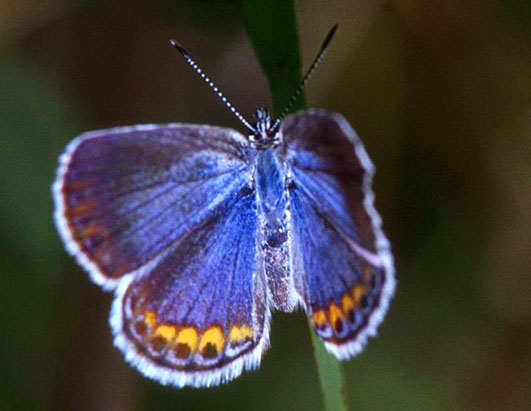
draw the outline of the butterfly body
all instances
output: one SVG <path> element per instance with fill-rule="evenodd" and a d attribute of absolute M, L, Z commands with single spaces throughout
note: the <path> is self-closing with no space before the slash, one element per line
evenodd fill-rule
<path fill-rule="evenodd" d="M 271 310 L 291 311 L 301 305 L 329 351 L 342 360 L 357 354 L 382 320 L 395 287 L 392 254 L 373 203 L 371 184 L 373 166 L 362 144 L 346 120 L 336 113 L 313 109 L 287 117 L 275 128 L 259 110 L 255 135 L 247 137 L 227 128 L 182 124 L 136 126 L 85 133 L 72 142 L 62 156 L 54 189 L 57 226 L 69 252 L 74 255 L 96 283 L 115 293 L 110 319 L 115 344 L 130 362 L 144 374 L 165 384 L 207 386 L 234 379 L 245 368 L 256 368 L 268 343 Z"/>
<path fill-rule="evenodd" d="M 289 236 L 288 224 L 289 214 L 288 205 L 287 176 L 280 152 L 281 148 L 279 146 L 258 151 L 254 179 L 259 210 L 260 232 L 259 247 L 264 263 L 264 269 L 269 289 L 269 294 L 275 308 L 285 311 L 292 311 L 298 301 L 293 292 L 293 283 L 290 269 L 288 236 Z"/>

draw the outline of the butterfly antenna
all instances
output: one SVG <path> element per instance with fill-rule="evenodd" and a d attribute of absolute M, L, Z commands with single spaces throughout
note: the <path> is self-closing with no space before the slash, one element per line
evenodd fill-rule
<path fill-rule="evenodd" d="M 228 100 L 215 84 L 202 70 L 198 65 L 191 57 L 187 51 L 177 42 L 171 38 L 170 43 L 175 49 L 177 49 L 187 62 L 200 76 L 206 83 L 217 95 L 230 111 L 252 132 L 256 132 L 254 128 L 250 124 L 232 104 Z"/>
<path fill-rule="evenodd" d="M 321 47 L 317 55 L 299 85 L 290 99 L 288 103 L 285 108 L 280 115 L 275 121 L 271 128 L 273 131 L 277 128 L 280 122 L 289 112 L 294 104 L 297 100 L 301 94 L 303 90 L 305 85 L 310 78 L 317 67 L 320 63 L 327 51 L 329 45 L 334 36 L 338 26 L 336 23 L 330 30 L 327 35 L 323 42 Z"/>

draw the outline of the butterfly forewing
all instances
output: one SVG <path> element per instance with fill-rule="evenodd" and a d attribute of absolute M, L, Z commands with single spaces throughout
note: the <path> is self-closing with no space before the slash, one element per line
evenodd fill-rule
<path fill-rule="evenodd" d="M 200 224 L 226 196 L 247 184 L 249 154 L 245 138 L 232 130 L 205 126 L 183 125 L 152 126 L 148 125 L 97 131 L 82 135 L 72 142 L 62 157 L 54 190 L 58 228 L 69 250 L 89 272 L 94 281 L 108 288 L 114 287 L 117 279 L 127 273 L 137 270 L 157 257 L 194 227 Z"/>
<path fill-rule="evenodd" d="M 380 218 L 373 206 L 373 195 L 371 189 L 373 166 L 356 134 L 342 116 L 321 110 L 312 110 L 287 118 L 281 125 L 287 167 L 291 180 L 288 184 L 291 217 L 290 238 L 294 284 L 314 325 L 317 334 L 325 341 L 326 347 L 341 359 L 348 358 L 360 351 L 369 335 L 374 334 L 385 312 L 394 289 L 393 264 L 388 242 L 382 231 Z"/>

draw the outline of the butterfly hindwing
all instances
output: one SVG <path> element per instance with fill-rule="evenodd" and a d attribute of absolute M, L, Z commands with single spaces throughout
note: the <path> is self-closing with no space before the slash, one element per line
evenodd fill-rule
<path fill-rule="evenodd" d="M 350 126 L 342 116 L 321 110 L 312 110 L 286 118 L 280 128 L 284 139 L 286 163 L 291 180 L 288 186 L 291 218 L 290 235 L 292 265 L 295 286 L 314 325 L 317 334 L 324 340 L 326 347 L 340 359 L 350 358 L 362 349 L 368 336 L 374 334 L 386 311 L 395 286 L 393 261 L 388 242 L 382 231 L 380 218 L 373 206 L 373 195 L 371 189 L 373 166 L 360 141 Z"/>
<path fill-rule="evenodd" d="M 157 257 L 193 227 L 201 223 L 227 195 L 241 186 L 248 175 L 248 146 L 244 137 L 232 130 L 214 127 L 189 125 L 147 125 L 103 130 L 83 134 L 72 142 L 61 157 L 57 178 L 53 189 L 56 208 L 56 223 L 68 249 L 87 270 L 95 282 L 107 288 L 113 288 L 124 274 L 137 270 Z"/>
<path fill-rule="evenodd" d="M 203 224 L 186 235 L 156 266 L 152 271 L 120 286 L 112 310 L 111 321 L 116 345 L 124 352 L 127 359 L 144 374 L 165 384 L 201 386 L 214 385 L 237 377 L 244 368 L 254 368 L 258 366 L 262 353 L 268 343 L 269 318 L 262 264 L 256 251 L 257 236 L 256 200 L 253 194 L 241 195 L 237 191 L 220 205 Z"/>

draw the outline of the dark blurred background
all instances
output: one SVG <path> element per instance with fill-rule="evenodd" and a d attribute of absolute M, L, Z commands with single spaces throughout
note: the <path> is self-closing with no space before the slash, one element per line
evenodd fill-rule
<path fill-rule="evenodd" d="M 328 29 L 337 21 L 340 29 L 327 57 L 307 88 L 308 105 L 342 112 L 357 129 L 378 168 L 375 180 L 377 204 L 396 256 L 398 291 L 377 339 L 371 340 L 363 354 L 345 364 L 349 403 L 352 410 L 531 409 L 531 3 L 526 0 L 348 1 L 298 1 L 297 10 L 304 67 L 308 66 Z M 181 1 L 9 0 L 0 3 L 0 271 L 0 410 L 50 409 L 107 410 L 188 409 L 321 410 L 322 402 L 307 324 L 302 314 L 274 314 L 271 344 L 259 370 L 244 375 L 228 385 L 207 389 L 178 389 L 163 387 L 139 375 L 123 361 L 121 354 L 113 347 L 107 320 L 112 295 L 99 290 L 65 252 L 53 225 L 50 189 L 58 157 L 69 140 L 86 130 L 141 123 L 190 122 L 242 128 L 167 42 L 170 37 L 181 41 L 247 117 L 270 98 L 246 33 L 238 1 Z"/>

